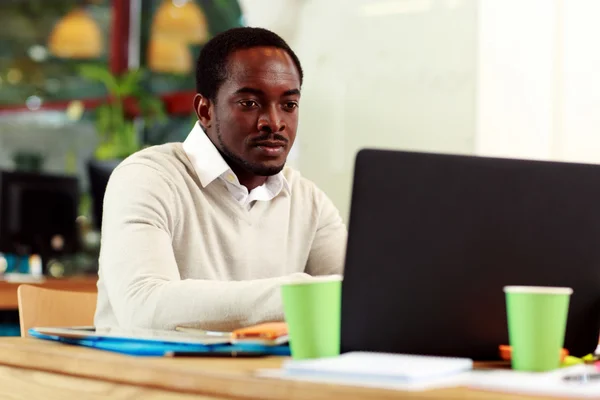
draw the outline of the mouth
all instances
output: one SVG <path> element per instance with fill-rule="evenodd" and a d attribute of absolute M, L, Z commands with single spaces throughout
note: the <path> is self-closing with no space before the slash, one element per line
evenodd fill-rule
<path fill-rule="evenodd" d="M 262 141 L 254 144 L 255 148 L 259 151 L 264 155 L 272 157 L 276 157 L 284 153 L 286 146 L 286 142 L 282 141 Z"/>

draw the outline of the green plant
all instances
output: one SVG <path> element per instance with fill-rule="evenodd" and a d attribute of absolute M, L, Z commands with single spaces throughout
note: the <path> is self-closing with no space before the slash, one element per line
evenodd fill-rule
<path fill-rule="evenodd" d="M 143 69 L 130 70 L 118 76 L 113 75 L 105 65 L 87 64 L 79 66 L 79 74 L 88 80 L 100 82 L 104 85 L 109 95 L 109 100 L 94 110 L 96 127 L 100 140 L 95 152 L 95 157 L 100 160 L 124 158 L 139 150 L 141 146 L 134 121 L 127 117 L 125 107 L 125 100 L 134 100 L 139 110 L 139 117 L 143 118 L 145 124 L 166 120 L 164 105 L 161 100 L 144 89 L 143 84 L 143 79 L 146 74 Z"/>

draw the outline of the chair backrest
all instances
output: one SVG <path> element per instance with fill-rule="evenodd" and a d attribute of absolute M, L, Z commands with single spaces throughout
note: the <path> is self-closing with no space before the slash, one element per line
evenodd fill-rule
<path fill-rule="evenodd" d="M 89 326 L 93 325 L 94 315 L 96 306 L 97 294 L 90 292 L 77 292 L 49 289 L 28 285 L 20 285 L 17 290 L 18 296 L 18 305 L 21 335 L 23 337 L 29 337 L 27 332 L 31 327 L 40 326 L 49 327 L 72 326 Z"/>

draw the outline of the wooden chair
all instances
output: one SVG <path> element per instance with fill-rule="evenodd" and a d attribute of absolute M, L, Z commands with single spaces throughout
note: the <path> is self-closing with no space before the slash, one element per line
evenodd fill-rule
<path fill-rule="evenodd" d="M 78 292 L 48 289 L 29 285 L 20 285 L 17 290 L 21 337 L 29 337 L 27 332 L 31 327 L 40 326 L 50 327 L 71 326 L 89 326 L 93 325 L 94 316 L 96 305 L 97 293 L 87 292 Z"/>

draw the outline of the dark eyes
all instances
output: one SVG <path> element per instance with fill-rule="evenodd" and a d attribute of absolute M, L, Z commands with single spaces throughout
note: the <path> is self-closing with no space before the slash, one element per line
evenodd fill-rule
<path fill-rule="evenodd" d="M 258 106 L 258 104 L 256 101 L 252 100 L 242 100 L 244 101 L 240 101 L 239 104 L 246 108 L 253 108 Z"/>
<path fill-rule="evenodd" d="M 296 102 L 286 102 L 288 103 L 284 103 L 284 109 L 291 111 L 298 107 L 298 103 Z"/>
<path fill-rule="evenodd" d="M 242 107 L 247 109 L 251 109 L 259 107 L 259 103 L 253 100 L 242 100 L 238 102 Z M 298 106 L 298 102 L 294 101 L 290 101 L 290 102 L 283 103 L 282 108 L 283 106 L 283 109 L 290 112 L 297 108 Z"/>

